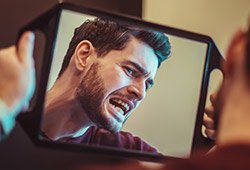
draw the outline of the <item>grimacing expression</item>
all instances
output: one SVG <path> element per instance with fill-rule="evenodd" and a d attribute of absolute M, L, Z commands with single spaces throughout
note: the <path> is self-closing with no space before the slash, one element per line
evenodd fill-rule
<path fill-rule="evenodd" d="M 153 84 L 153 80 L 157 72 L 158 60 L 152 48 L 147 44 L 132 37 L 125 48 L 122 50 L 113 50 L 104 56 L 97 58 L 95 63 L 91 65 L 90 69 L 89 69 L 79 85 L 76 92 L 76 96 L 82 107 L 87 113 L 92 122 L 96 125 L 104 128 L 114 133 L 120 131 L 125 120 L 129 117 L 131 113 L 140 103 L 144 99 L 146 92 Z"/>

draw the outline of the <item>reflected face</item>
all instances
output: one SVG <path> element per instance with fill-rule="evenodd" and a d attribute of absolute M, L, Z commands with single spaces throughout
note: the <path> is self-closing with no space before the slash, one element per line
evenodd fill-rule
<path fill-rule="evenodd" d="M 77 98 L 93 123 L 112 132 L 119 132 L 124 122 L 145 97 L 147 91 L 153 84 L 153 80 L 157 72 L 158 60 L 152 48 L 146 44 L 132 37 L 125 49 L 119 51 L 115 50 L 110 51 L 109 53 L 102 57 L 98 57 L 81 81 L 76 93 Z"/>

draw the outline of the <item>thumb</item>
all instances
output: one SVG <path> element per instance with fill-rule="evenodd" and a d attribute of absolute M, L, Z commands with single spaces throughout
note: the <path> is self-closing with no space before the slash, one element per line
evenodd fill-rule
<path fill-rule="evenodd" d="M 17 54 L 18 58 L 20 61 L 22 63 L 29 66 L 32 64 L 33 60 L 33 56 L 34 40 L 34 33 L 33 33 L 29 31 L 24 33 L 23 33 L 18 43 L 17 50 Z"/>

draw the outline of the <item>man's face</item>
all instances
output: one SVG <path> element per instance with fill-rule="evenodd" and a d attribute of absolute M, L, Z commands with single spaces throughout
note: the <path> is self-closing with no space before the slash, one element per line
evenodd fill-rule
<path fill-rule="evenodd" d="M 87 113 L 89 117 L 95 124 L 108 130 L 114 132 L 120 131 L 125 120 L 129 117 L 132 112 L 140 103 L 144 99 L 146 92 L 153 84 L 153 80 L 156 74 L 158 64 L 158 60 L 152 48 L 146 44 L 132 37 L 125 49 L 119 51 L 115 50 L 110 51 L 107 55 L 97 58 L 95 63 L 91 65 L 90 69 L 86 73 L 77 89 L 76 95 L 83 108 Z"/>

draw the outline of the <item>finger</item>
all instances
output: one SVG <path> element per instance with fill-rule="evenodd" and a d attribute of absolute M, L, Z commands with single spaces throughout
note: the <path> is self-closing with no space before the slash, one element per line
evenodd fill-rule
<path fill-rule="evenodd" d="M 17 55 L 20 62 L 25 64 L 26 65 L 30 66 L 33 62 L 33 56 L 34 40 L 34 35 L 31 31 L 23 33 L 18 43 L 17 50 Z"/>
<path fill-rule="evenodd" d="M 216 138 L 216 131 L 214 130 L 209 129 L 205 129 L 205 133 L 207 136 L 208 137 L 213 140 L 217 139 Z"/>
<path fill-rule="evenodd" d="M 212 119 L 214 118 L 215 110 L 214 106 L 210 105 L 210 106 L 205 107 L 205 115 L 206 115 Z"/>
<path fill-rule="evenodd" d="M 203 123 L 206 128 L 206 129 L 210 129 L 214 130 L 215 129 L 215 125 L 214 120 L 210 118 L 206 115 L 204 115 L 203 122 Z"/>
<path fill-rule="evenodd" d="M 213 106 L 216 104 L 218 94 L 217 96 L 217 92 L 214 93 L 210 95 L 210 100 Z"/>

